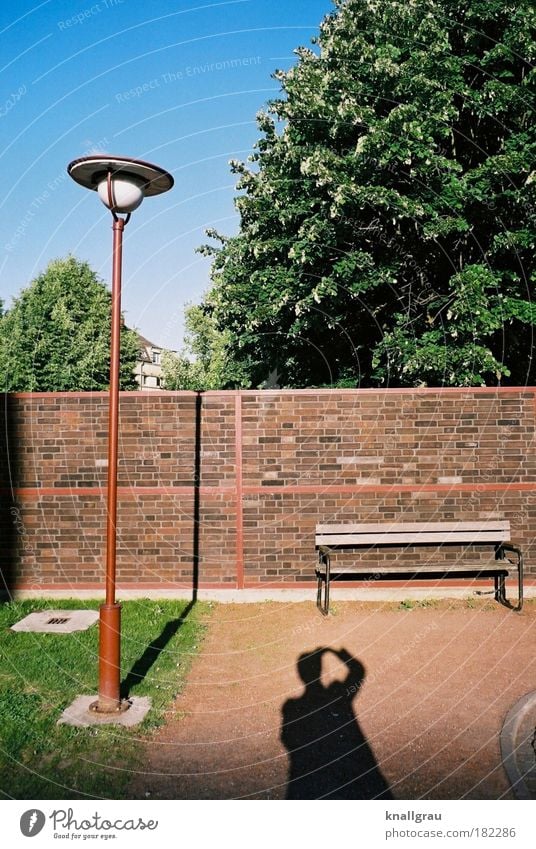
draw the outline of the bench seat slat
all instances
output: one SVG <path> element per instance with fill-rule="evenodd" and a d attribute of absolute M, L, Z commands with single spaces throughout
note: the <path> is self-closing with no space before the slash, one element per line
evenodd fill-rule
<path fill-rule="evenodd" d="M 379 575 L 383 574 L 452 573 L 475 572 L 514 572 L 518 569 L 508 561 L 495 560 L 489 561 L 459 564 L 439 563 L 430 563 L 425 566 L 400 565 L 396 566 L 380 566 L 376 567 L 366 566 L 339 567 L 331 565 L 331 574 L 358 574 Z M 317 573 L 326 574 L 326 564 L 318 564 Z"/>
<path fill-rule="evenodd" d="M 496 520 L 498 521 L 446 522 L 422 522 L 418 523 L 406 522 L 399 523 L 395 522 L 352 524 L 348 523 L 342 524 L 317 524 L 316 529 L 316 534 L 377 533 L 413 532 L 418 533 L 423 532 L 486 531 L 509 535 L 503 539 L 509 538 L 510 530 L 510 522 L 506 520 Z"/>
<path fill-rule="evenodd" d="M 505 540 L 504 536 L 496 531 L 492 532 L 486 531 L 449 531 L 433 533 L 425 532 L 364 533 L 360 534 L 352 533 L 316 534 L 316 546 L 374 545 L 383 544 L 405 545 L 433 543 L 439 545 L 446 543 L 476 543 L 480 542 L 497 543 Z"/>

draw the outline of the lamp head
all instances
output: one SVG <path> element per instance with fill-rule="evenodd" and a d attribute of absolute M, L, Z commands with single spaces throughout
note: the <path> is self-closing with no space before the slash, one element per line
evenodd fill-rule
<path fill-rule="evenodd" d="M 140 178 L 134 175 L 121 172 L 115 172 L 111 174 L 110 182 L 108 179 L 108 173 L 104 175 L 97 185 L 97 191 L 101 200 L 107 208 L 116 213 L 131 213 L 141 205 L 144 195 L 145 182 Z"/>
<path fill-rule="evenodd" d="M 160 194 L 171 189 L 174 183 L 172 176 L 162 168 L 140 160 L 103 154 L 82 157 L 73 161 L 68 165 L 68 173 L 78 184 L 98 192 L 100 199 L 113 213 L 130 213 L 139 207 L 145 197 Z"/>

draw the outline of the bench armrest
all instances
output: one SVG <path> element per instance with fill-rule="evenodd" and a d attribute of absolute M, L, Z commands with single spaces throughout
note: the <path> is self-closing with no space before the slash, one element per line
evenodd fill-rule
<path fill-rule="evenodd" d="M 505 549 L 513 551 L 521 555 L 521 549 L 517 546 L 511 543 L 505 542 L 504 542 L 500 544 L 502 548 Z"/>
<path fill-rule="evenodd" d="M 500 543 L 500 549 L 504 551 L 510 551 L 516 554 L 520 563 L 524 562 L 523 561 L 523 555 L 521 549 L 517 546 L 510 543 Z"/>
<path fill-rule="evenodd" d="M 523 582 L 524 560 L 522 550 L 517 546 L 506 542 L 501 544 L 501 551 L 510 551 L 517 555 L 518 583 L 518 604 L 516 608 L 517 611 L 521 611 L 523 604 Z"/>

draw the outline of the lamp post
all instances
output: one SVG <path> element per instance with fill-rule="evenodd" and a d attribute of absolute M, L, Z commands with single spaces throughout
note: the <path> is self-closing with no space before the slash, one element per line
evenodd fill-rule
<path fill-rule="evenodd" d="M 90 710 L 100 714 L 120 713 L 129 707 L 129 702 L 120 699 L 120 664 L 121 606 L 116 601 L 115 593 L 116 577 L 116 537 L 119 391 L 121 310 L 122 245 L 124 228 L 130 219 L 132 212 L 137 209 L 145 197 L 161 194 L 173 187 L 173 177 L 162 168 L 140 160 L 101 154 L 76 159 L 68 165 L 68 173 L 76 182 L 84 187 L 98 192 L 100 198 L 113 215 L 113 250 L 112 307 L 109 399 L 107 514 L 106 543 L 106 588 L 105 603 L 100 606 L 99 635 L 99 684 L 98 699 L 90 705 Z"/>

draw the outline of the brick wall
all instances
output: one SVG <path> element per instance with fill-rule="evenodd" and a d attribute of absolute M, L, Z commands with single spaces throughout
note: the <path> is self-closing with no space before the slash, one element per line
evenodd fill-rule
<path fill-rule="evenodd" d="M 200 587 L 298 586 L 314 579 L 314 526 L 319 521 L 444 520 L 505 517 L 511 521 L 514 539 L 525 548 L 528 570 L 536 573 L 536 552 L 532 530 L 536 524 L 536 457 L 534 439 L 536 389 L 322 390 L 185 393 L 123 393 L 121 399 L 118 526 L 118 583 L 191 587 L 194 572 Z M 0 568 L 9 587 L 100 586 L 104 570 L 107 433 L 107 397 L 105 393 L 20 394 L 3 396 L 0 427 L 1 533 Z M 372 564 L 401 555 L 399 550 L 366 555 Z M 400 563 L 413 562 L 424 552 L 407 552 Z"/>

